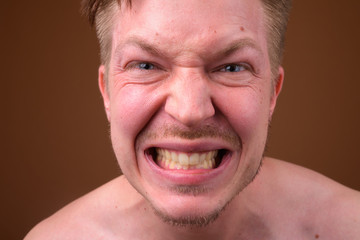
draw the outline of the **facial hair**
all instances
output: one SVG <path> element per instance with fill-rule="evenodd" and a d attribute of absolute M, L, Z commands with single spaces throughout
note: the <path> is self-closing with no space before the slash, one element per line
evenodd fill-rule
<path fill-rule="evenodd" d="M 143 131 L 138 135 L 136 147 L 137 146 L 141 145 L 142 141 L 160 138 L 173 137 L 181 139 L 187 139 L 191 140 L 205 138 L 220 138 L 230 143 L 236 149 L 242 148 L 242 142 L 236 133 L 229 129 L 221 129 L 217 126 L 209 125 L 194 129 L 182 129 L 178 127 L 170 126 L 165 125 L 159 129 L 150 131 L 150 130 Z M 190 227 L 192 228 L 205 227 L 217 220 L 234 198 L 253 181 L 260 171 L 261 165 L 262 165 L 263 155 L 262 155 L 261 160 L 257 159 L 253 159 L 249 162 L 259 162 L 255 169 L 252 165 L 248 167 L 242 184 L 232 198 L 211 212 L 206 214 L 193 216 L 172 216 L 158 209 L 152 204 L 150 204 L 154 212 L 163 222 L 172 226 L 181 227 Z M 195 186 L 179 185 L 168 190 L 181 195 L 189 195 L 196 196 L 201 194 L 205 194 L 212 189 L 210 189 L 199 186 Z"/>

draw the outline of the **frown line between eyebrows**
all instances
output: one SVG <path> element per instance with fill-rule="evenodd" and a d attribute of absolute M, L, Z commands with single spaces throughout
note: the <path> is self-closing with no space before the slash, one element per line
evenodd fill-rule
<path fill-rule="evenodd" d="M 252 49 L 263 57 L 263 52 L 257 43 L 253 39 L 247 38 L 243 38 L 234 41 L 229 44 L 223 48 L 210 54 L 207 52 L 210 56 L 203 56 L 203 58 L 220 59 L 231 55 L 238 51 L 246 49 Z M 151 55 L 163 58 L 169 58 L 169 56 L 156 46 L 149 42 L 147 40 L 137 36 L 131 36 L 124 42 L 117 45 L 115 51 L 115 56 L 119 56 L 123 48 L 128 45 L 138 47 Z"/>

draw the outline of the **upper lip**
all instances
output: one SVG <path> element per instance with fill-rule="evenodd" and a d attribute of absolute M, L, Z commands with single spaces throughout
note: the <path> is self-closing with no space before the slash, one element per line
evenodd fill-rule
<path fill-rule="evenodd" d="M 228 143 L 221 139 L 202 139 L 190 140 L 178 138 L 172 138 L 168 139 L 154 140 L 143 146 L 143 151 L 152 148 L 161 148 L 181 152 L 203 152 L 224 149 L 231 151 L 235 151 L 234 146 Z"/>

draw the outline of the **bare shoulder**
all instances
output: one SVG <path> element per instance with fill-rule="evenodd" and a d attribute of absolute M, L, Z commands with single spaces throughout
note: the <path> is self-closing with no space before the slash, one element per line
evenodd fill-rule
<path fill-rule="evenodd" d="M 267 167 L 273 178 L 274 178 L 273 185 L 278 187 L 279 195 L 288 195 L 285 198 L 289 206 L 293 207 L 302 219 L 308 229 L 317 229 L 313 232 L 320 232 L 329 239 L 360 239 L 360 192 L 349 188 L 334 181 L 316 172 L 293 164 L 278 160 L 268 158 Z"/>
<path fill-rule="evenodd" d="M 69 204 L 48 218 L 42 221 L 31 230 L 25 238 L 25 240 L 59 239 L 74 239 L 78 240 L 87 239 L 104 239 L 112 239 L 111 224 L 106 224 L 109 222 L 114 223 L 111 219 L 115 218 L 119 221 L 125 220 L 127 212 L 137 204 L 141 198 L 138 194 L 127 181 L 125 177 L 121 176 L 111 181 L 89 193 Z"/>

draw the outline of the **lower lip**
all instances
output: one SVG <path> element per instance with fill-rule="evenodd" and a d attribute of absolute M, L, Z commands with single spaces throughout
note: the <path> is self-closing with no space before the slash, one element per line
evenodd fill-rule
<path fill-rule="evenodd" d="M 213 169 L 203 169 L 181 170 L 166 170 L 158 166 L 152 159 L 153 158 L 145 154 L 145 158 L 150 167 L 156 174 L 162 178 L 175 184 L 184 185 L 194 185 L 207 183 L 215 178 L 225 171 L 225 170 L 231 161 L 232 154 L 226 154 L 222 160 L 221 164 L 217 168 Z"/>

